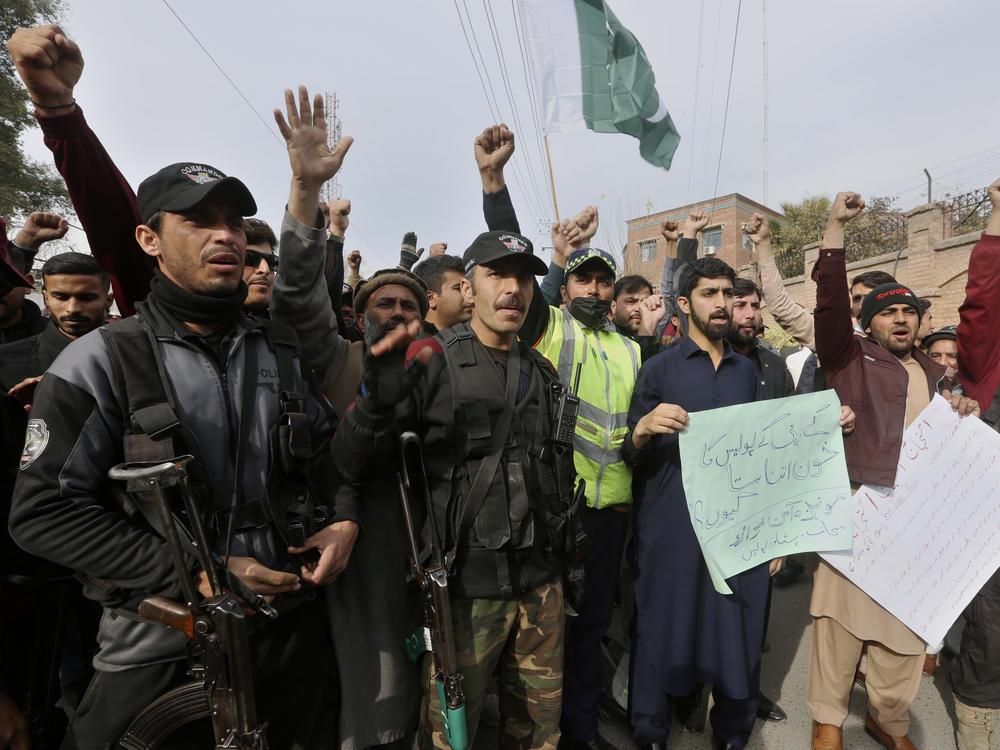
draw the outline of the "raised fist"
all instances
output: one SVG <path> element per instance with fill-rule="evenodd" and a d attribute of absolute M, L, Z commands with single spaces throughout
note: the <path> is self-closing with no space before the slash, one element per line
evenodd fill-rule
<path fill-rule="evenodd" d="M 428 257 L 432 257 L 445 254 L 447 250 L 447 243 L 443 242 L 438 242 L 430 245 L 428 252 Z"/>
<path fill-rule="evenodd" d="M 339 199 L 330 201 L 328 205 L 330 228 L 333 233 L 341 236 L 345 235 L 349 225 L 349 215 L 351 208 L 351 204 L 349 199 Z"/>
<path fill-rule="evenodd" d="M 830 214 L 829 221 L 844 224 L 858 215 L 865 208 L 865 203 L 858 192 L 839 192 L 836 196 Z"/>
<path fill-rule="evenodd" d="M 7 48 L 20 78 L 24 83 L 33 102 L 38 106 L 48 109 L 64 109 L 73 106 L 73 91 L 82 74 L 84 63 L 79 47 L 66 37 L 59 26 L 51 24 L 38 27 L 17 29 L 7 42 Z"/>
<path fill-rule="evenodd" d="M 693 212 L 686 217 L 681 225 L 680 231 L 686 238 L 695 239 L 698 233 L 707 226 L 709 219 L 709 215 L 703 212 Z"/>
<path fill-rule="evenodd" d="M 599 225 L 598 210 L 597 206 L 587 206 L 571 220 L 580 230 L 582 237 L 578 242 L 577 247 L 581 246 L 584 242 L 592 238 L 596 233 Z"/>
<path fill-rule="evenodd" d="M 743 226 L 743 230 L 754 244 L 758 244 L 770 238 L 770 227 L 768 221 L 760 214 L 755 213 Z"/>
<path fill-rule="evenodd" d="M 679 238 L 679 222 L 672 220 L 667 220 L 662 223 L 660 231 L 662 236 L 669 242 L 677 242 Z"/>
<path fill-rule="evenodd" d="M 515 149 L 514 134 L 502 123 L 485 129 L 474 141 L 474 151 L 477 164 L 480 171 L 496 171 L 501 170 L 513 154 Z"/>
<path fill-rule="evenodd" d="M 31 249 L 36 249 L 45 242 L 61 238 L 66 235 L 69 227 L 68 222 L 56 214 L 41 212 L 33 212 L 28 216 L 14 241 L 18 245 Z"/>
<path fill-rule="evenodd" d="M 362 261 L 362 256 L 359 250 L 354 250 L 347 256 L 347 263 L 350 268 L 356 271 L 359 271 Z"/>
<path fill-rule="evenodd" d="M 1000 214 L 1000 179 L 996 179 L 987 189 L 989 198 L 990 198 L 993 208 L 994 215 Z"/>

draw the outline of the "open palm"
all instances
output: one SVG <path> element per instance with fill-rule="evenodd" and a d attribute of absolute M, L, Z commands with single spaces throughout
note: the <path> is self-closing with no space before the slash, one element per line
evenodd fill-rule
<path fill-rule="evenodd" d="M 339 169 L 348 150 L 353 142 L 353 137 L 343 136 L 332 151 L 327 142 L 327 131 L 323 95 L 316 94 L 311 105 L 307 89 L 303 86 L 298 86 L 298 105 L 292 90 L 285 90 L 287 121 L 278 108 L 274 110 L 274 117 L 282 135 L 285 139 L 294 178 L 303 184 L 313 186 L 322 184 L 334 176 Z"/>

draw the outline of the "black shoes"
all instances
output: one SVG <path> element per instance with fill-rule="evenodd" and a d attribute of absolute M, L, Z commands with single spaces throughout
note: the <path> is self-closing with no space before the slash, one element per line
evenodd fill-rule
<path fill-rule="evenodd" d="M 760 693 L 758 702 L 757 715 L 759 719 L 766 721 L 779 722 L 787 719 L 787 715 L 781 707 L 762 693 Z"/>

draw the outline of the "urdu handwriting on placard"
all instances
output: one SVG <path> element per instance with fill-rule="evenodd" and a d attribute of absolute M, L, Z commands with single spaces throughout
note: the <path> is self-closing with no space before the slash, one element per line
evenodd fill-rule
<path fill-rule="evenodd" d="M 839 424 L 840 404 L 833 390 L 817 393 L 692 413 L 687 429 L 679 435 L 682 475 L 691 521 L 716 588 L 723 593 L 730 591 L 724 579 L 775 558 L 798 552 L 850 548 L 853 535 L 851 497 Z M 733 424 L 761 426 L 732 430 Z"/>
<path fill-rule="evenodd" d="M 948 402 L 937 395 L 905 432 L 894 488 L 862 486 L 854 496 L 854 543 L 852 553 L 824 553 L 823 558 L 930 644 L 939 642 L 987 579 L 1000 567 L 1000 435 L 974 417 L 959 417 Z"/>

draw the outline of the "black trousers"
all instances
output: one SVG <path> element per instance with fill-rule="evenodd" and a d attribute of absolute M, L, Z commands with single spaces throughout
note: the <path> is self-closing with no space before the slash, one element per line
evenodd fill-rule
<path fill-rule="evenodd" d="M 258 719 L 267 723 L 268 745 L 274 750 L 285 748 L 337 748 L 337 718 L 339 710 L 339 686 L 324 601 L 319 597 L 280 617 L 250 636 Z M 98 671 L 88 687 L 62 745 L 62 750 L 111 750 L 141 710 L 166 691 L 188 681 L 186 674 L 187 664 L 184 660 L 146 666 L 119 672 Z M 214 747 L 211 725 L 206 718 L 179 730 L 171 738 L 167 748 Z"/>
<path fill-rule="evenodd" d="M 610 508 L 600 509 L 585 508 L 582 520 L 587 537 L 584 556 L 585 590 L 578 616 L 566 618 L 566 631 L 564 651 L 563 717 L 569 737 L 580 742 L 594 738 L 598 731 L 597 705 L 601 690 L 601 640 L 611 623 L 623 552 L 631 514 Z"/>
<path fill-rule="evenodd" d="M 951 675 L 954 692 L 964 704 L 976 707 L 995 709 L 1000 708 L 1000 571 L 996 571 L 970 604 L 965 613 L 967 620 L 963 631 L 959 656 L 952 662 Z"/>

